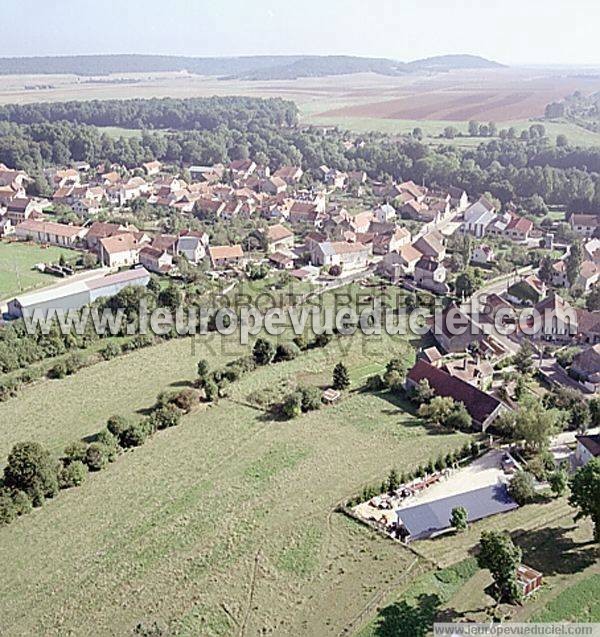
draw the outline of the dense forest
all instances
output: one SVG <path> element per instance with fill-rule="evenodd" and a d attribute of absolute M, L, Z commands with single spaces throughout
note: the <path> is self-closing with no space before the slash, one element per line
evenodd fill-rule
<path fill-rule="evenodd" d="M 275 169 L 283 164 L 298 164 L 309 171 L 325 164 L 340 170 L 365 170 L 372 179 L 412 180 L 442 187 L 452 185 L 465 188 L 472 197 L 488 191 L 503 202 L 539 195 L 547 205 L 567 205 L 571 210 L 600 212 L 600 148 L 573 148 L 564 138 L 559 145 L 547 138 L 544 127 L 536 124 L 518 138 L 505 132 L 503 138 L 484 141 L 474 149 L 461 149 L 450 145 L 428 146 L 409 135 L 397 139 L 378 132 L 357 136 L 341 130 L 301 127 L 296 123 L 297 111 L 293 103 L 277 99 L 217 97 L 191 100 L 162 99 L 0 106 L 0 162 L 23 169 L 36 177 L 35 188 L 46 194 L 49 187 L 42 176 L 43 168 L 51 164 L 65 165 L 72 161 L 118 162 L 132 168 L 154 158 L 182 167 L 192 164 L 209 164 L 250 157 Z M 141 136 L 115 139 L 98 128 L 99 124 L 142 128 Z"/>
<path fill-rule="evenodd" d="M 171 56 L 122 54 L 115 55 L 58 56 L 36 57 L 0 58 L 0 75 L 15 74 L 71 74 L 83 76 L 93 76 L 124 73 L 171 72 L 186 71 L 193 74 L 215 76 L 231 79 L 252 79 L 256 80 L 289 79 L 370 72 L 389 76 L 433 70 L 442 71 L 465 68 L 492 68 L 499 65 L 477 56 L 467 55 L 449 55 L 406 63 L 388 59 L 350 56 L 269 56 L 218 57 L 210 58 Z"/>
<path fill-rule="evenodd" d="M 264 99 L 245 97 L 210 97 L 182 99 L 160 98 L 99 101 L 101 100 L 24 104 L 11 104 L 0 106 L 0 120 L 20 124 L 35 124 L 65 121 L 77 124 L 143 129 L 214 130 L 219 126 L 242 128 L 254 123 L 269 128 L 296 125 L 298 113 L 295 103 L 278 98 Z"/>

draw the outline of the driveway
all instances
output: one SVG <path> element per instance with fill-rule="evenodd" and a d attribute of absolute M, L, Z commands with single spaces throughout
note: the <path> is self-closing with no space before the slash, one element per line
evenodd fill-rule
<path fill-rule="evenodd" d="M 496 484 L 507 479 L 501 468 L 501 461 L 504 451 L 494 449 L 462 469 L 453 470 L 449 476 L 413 497 L 404 500 L 400 508 L 426 503 L 467 492 L 479 488 Z"/>

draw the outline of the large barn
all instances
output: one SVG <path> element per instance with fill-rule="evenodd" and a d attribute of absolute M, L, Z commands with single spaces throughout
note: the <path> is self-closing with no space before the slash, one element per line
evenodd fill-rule
<path fill-rule="evenodd" d="M 427 538 L 451 528 L 450 520 L 453 508 L 462 507 L 466 509 L 469 523 L 500 513 L 518 508 L 517 503 L 510 497 L 505 484 L 496 484 L 422 504 L 403 508 L 396 511 L 398 526 L 404 530 L 403 537 L 407 541 Z"/>
<path fill-rule="evenodd" d="M 79 309 L 90 304 L 99 298 L 113 296 L 126 286 L 146 286 L 150 279 L 150 274 L 144 267 L 133 269 L 106 276 L 102 272 L 94 278 L 71 282 L 65 284 L 18 296 L 8 303 L 8 315 L 13 318 L 31 317 L 34 313 L 63 312 Z"/>

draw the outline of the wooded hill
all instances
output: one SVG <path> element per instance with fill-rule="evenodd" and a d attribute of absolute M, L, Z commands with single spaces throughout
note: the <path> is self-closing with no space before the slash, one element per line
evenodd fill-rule
<path fill-rule="evenodd" d="M 215 76 L 225 79 L 265 80 L 276 79 L 290 79 L 371 72 L 391 76 L 435 70 L 440 71 L 473 68 L 494 68 L 502 65 L 477 56 L 463 55 L 440 56 L 406 63 L 389 59 L 348 56 L 269 56 L 217 57 L 194 57 L 128 54 L 114 55 L 98 55 L 0 58 L 0 75 L 21 74 L 72 74 L 82 76 L 98 76 L 121 73 L 174 72 L 186 71 L 193 74 Z"/>

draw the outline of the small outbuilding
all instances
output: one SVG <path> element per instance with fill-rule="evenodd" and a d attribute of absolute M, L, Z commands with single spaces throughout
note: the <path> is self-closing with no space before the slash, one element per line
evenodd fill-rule
<path fill-rule="evenodd" d="M 341 396 L 341 392 L 335 389 L 329 388 L 323 392 L 322 399 L 324 403 L 329 404 L 333 404 L 337 402 Z"/>
<path fill-rule="evenodd" d="M 526 565 L 522 564 L 517 569 L 517 579 L 518 583 L 521 588 L 521 592 L 524 597 L 528 596 L 539 589 L 542 584 L 542 573 Z"/>

